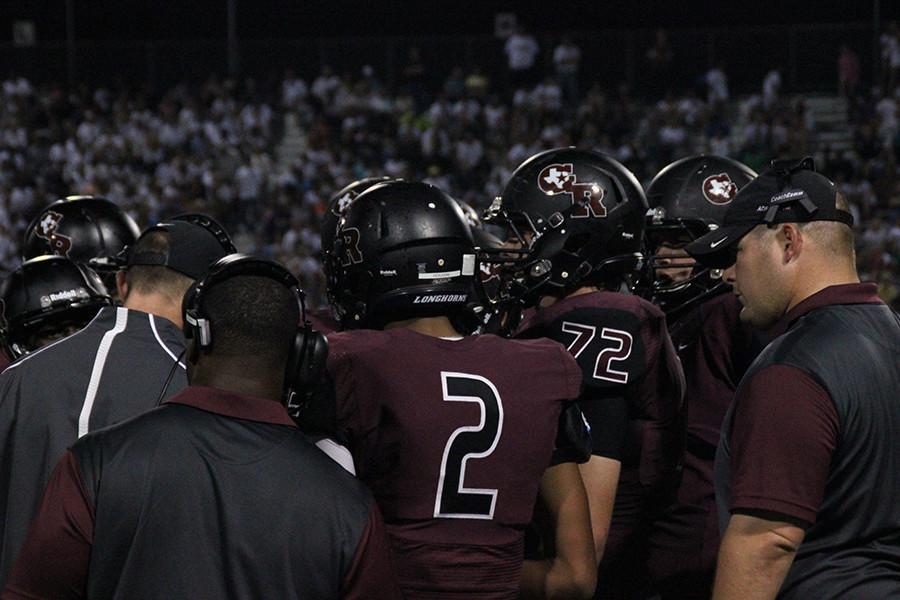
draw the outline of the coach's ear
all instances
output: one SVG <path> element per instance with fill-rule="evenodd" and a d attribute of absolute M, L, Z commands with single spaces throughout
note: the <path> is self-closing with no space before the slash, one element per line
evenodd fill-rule
<path fill-rule="evenodd" d="M 780 225 L 779 229 L 777 233 L 780 249 L 782 253 L 782 259 L 784 265 L 799 258 L 803 248 L 803 235 L 800 229 L 796 224 L 790 223 L 785 223 Z"/>
<path fill-rule="evenodd" d="M 127 299 L 129 288 L 126 277 L 125 271 L 124 269 L 116 272 L 115 277 L 118 296 L 124 304 Z"/>

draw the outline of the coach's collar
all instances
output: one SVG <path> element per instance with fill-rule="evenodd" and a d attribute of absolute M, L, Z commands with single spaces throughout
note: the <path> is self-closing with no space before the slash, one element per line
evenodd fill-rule
<path fill-rule="evenodd" d="M 848 304 L 876 304 L 883 303 L 877 294 L 877 284 L 872 282 L 864 282 L 829 286 L 810 296 L 799 303 L 784 316 L 773 328 L 770 333 L 776 337 L 786 332 L 797 319 L 816 309 L 831 305 Z"/>
<path fill-rule="evenodd" d="M 164 403 L 180 404 L 228 417 L 273 424 L 297 427 L 282 404 L 269 399 L 238 394 L 221 389 L 202 386 L 189 386 L 179 393 L 168 399 Z"/>

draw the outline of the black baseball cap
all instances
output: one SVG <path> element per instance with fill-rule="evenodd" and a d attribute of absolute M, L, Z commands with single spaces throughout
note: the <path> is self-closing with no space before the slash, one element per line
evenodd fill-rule
<path fill-rule="evenodd" d="M 139 245 L 140 239 L 154 231 L 165 231 L 168 238 L 168 249 L 167 253 L 140 251 L 136 250 L 128 253 L 126 266 L 164 266 L 196 280 L 203 278 L 213 263 L 234 251 L 234 247 L 230 239 L 220 227 L 214 230 L 195 220 L 190 221 L 177 218 L 159 223 L 144 230 L 135 245 Z"/>
<path fill-rule="evenodd" d="M 734 263 L 736 243 L 758 225 L 774 225 L 780 223 L 802 223 L 816 221 L 834 221 L 853 226 L 853 217 L 849 212 L 835 208 L 837 189 L 833 182 L 816 172 L 811 157 L 796 161 L 773 161 L 773 166 L 741 189 L 734 198 L 723 218 L 722 226 L 710 232 L 686 246 L 686 251 L 700 263 L 713 268 L 725 268 Z"/>

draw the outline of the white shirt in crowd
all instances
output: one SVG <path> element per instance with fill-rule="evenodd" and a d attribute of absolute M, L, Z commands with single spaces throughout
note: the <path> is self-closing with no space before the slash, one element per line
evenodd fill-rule
<path fill-rule="evenodd" d="M 723 71 L 717 67 L 708 71 L 705 77 L 708 91 L 708 100 L 710 103 L 721 102 L 726 102 L 729 98 L 729 92 L 728 88 L 727 77 Z"/>
<path fill-rule="evenodd" d="M 687 137 L 687 133 L 684 127 L 679 124 L 667 124 L 660 128 L 659 133 L 660 142 L 664 145 L 671 146 L 678 146 L 684 143 Z"/>
<path fill-rule="evenodd" d="M 560 86 L 554 81 L 546 81 L 536 86 L 533 91 L 531 96 L 531 100 L 534 106 L 538 108 L 542 108 L 548 110 L 557 110 L 561 107 L 562 101 L 562 92 Z"/>
<path fill-rule="evenodd" d="M 884 64 L 888 65 L 893 69 L 900 68 L 900 41 L 896 35 L 887 32 L 880 35 L 881 55 L 881 59 Z"/>
<path fill-rule="evenodd" d="M 521 71 L 531 69 L 534 65 L 536 56 L 540 50 L 534 37 L 530 35 L 517 33 L 510 36 L 507 40 L 505 46 L 505 51 L 507 55 L 509 68 L 514 71 Z"/>
<path fill-rule="evenodd" d="M 883 138 L 888 141 L 896 134 L 898 126 L 898 106 L 897 102 L 893 97 L 887 96 L 878 101 L 875 107 L 875 111 L 879 115 L 880 121 L 879 131 Z"/>
<path fill-rule="evenodd" d="M 782 85 L 782 78 L 779 71 L 772 69 L 766 76 L 763 82 L 763 103 L 764 107 L 769 108 L 777 101 Z"/>
<path fill-rule="evenodd" d="M 294 107 L 298 102 L 306 97 L 309 91 L 306 83 L 301 78 L 293 78 L 284 80 L 282 86 L 282 104 L 286 107 Z"/>
<path fill-rule="evenodd" d="M 456 145 L 456 161 L 460 168 L 468 170 L 474 168 L 480 161 L 484 155 L 482 142 L 476 138 L 459 140 Z"/>
<path fill-rule="evenodd" d="M 558 74 L 563 75 L 572 75 L 577 74 L 579 67 L 581 53 L 579 48 L 573 44 L 569 43 L 562 43 L 554 49 L 553 60 Z"/>
<path fill-rule="evenodd" d="M 324 73 L 316 78 L 313 83 L 311 88 L 312 94 L 319 98 L 323 102 L 329 102 L 332 96 L 341 84 L 340 79 L 335 75 L 329 75 Z"/>

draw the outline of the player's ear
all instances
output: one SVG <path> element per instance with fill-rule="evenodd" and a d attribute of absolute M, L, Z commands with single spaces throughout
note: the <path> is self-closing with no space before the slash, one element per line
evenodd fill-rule
<path fill-rule="evenodd" d="M 116 284 L 118 295 L 122 302 L 125 302 L 127 298 L 129 289 L 125 273 L 125 270 L 118 270 L 115 275 Z"/>

